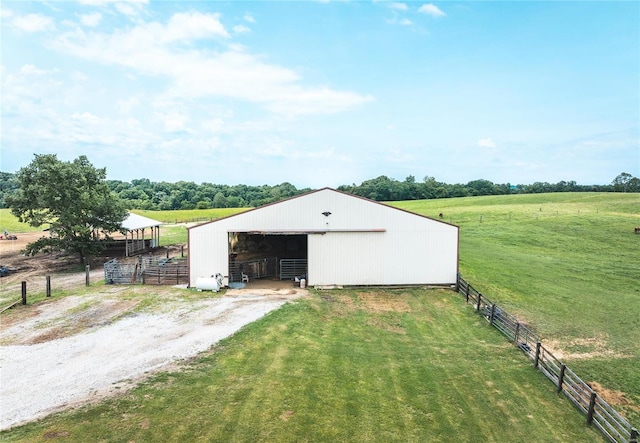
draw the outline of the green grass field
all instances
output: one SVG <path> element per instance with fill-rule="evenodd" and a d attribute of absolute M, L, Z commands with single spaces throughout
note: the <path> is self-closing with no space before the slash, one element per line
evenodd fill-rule
<path fill-rule="evenodd" d="M 57 441 L 164 442 L 313 442 L 518 442 L 603 441 L 596 431 L 585 426 L 583 417 L 509 344 L 451 291 L 414 289 L 409 291 L 359 292 L 349 290 L 314 293 L 311 298 L 287 305 L 220 343 L 213 352 L 190 363 L 184 371 L 160 374 L 124 395 L 0 434 L 2 441 L 36 442 L 57 435 Z"/>
<path fill-rule="evenodd" d="M 17 218 L 12 214 L 10 209 L 6 208 L 0 208 L 0 234 L 6 230 L 10 233 L 33 232 L 42 230 L 43 227 L 32 227 L 25 223 L 19 222 Z"/>
<path fill-rule="evenodd" d="M 191 210 L 163 211 L 154 211 L 132 210 L 131 212 L 168 224 L 161 227 L 160 246 L 163 246 L 187 243 L 187 231 L 185 226 L 174 224 L 196 220 L 202 222 L 213 220 L 243 212 L 252 208 L 223 208 L 221 209 Z M 44 227 L 32 227 L 25 223 L 21 223 L 7 208 L 0 209 L 0 234 L 6 230 L 11 233 L 19 233 L 41 231 Z"/>
<path fill-rule="evenodd" d="M 511 345 L 451 291 L 406 290 L 371 293 L 349 291 L 315 292 L 311 299 L 292 304 L 249 326 L 179 373 L 159 375 L 124 396 L 0 434 L 2 441 L 41 441 L 45 435 L 68 435 L 66 441 L 414 441 L 426 442 L 603 441 L 595 430 L 585 427 L 583 416 Z M 632 232 L 640 223 L 640 194 L 567 193 L 463 198 L 393 203 L 400 207 L 436 218 L 443 212 L 444 220 L 460 226 L 460 271 L 472 285 L 527 323 L 549 345 L 567 355 L 561 359 L 583 379 L 606 387 L 609 402 L 638 427 L 640 418 L 640 236 Z M 188 218 L 207 217 L 196 210 Z M 184 235 L 176 230 L 175 241 Z"/>
<path fill-rule="evenodd" d="M 250 208 L 214 208 L 210 209 L 178 210 L 168 211 L 132 210 L 131 212 L 159 221 L 166 223 L 174 223 L 189 221 L 203 221 L 213 220 L 225 217 L 249 210 Z"/>
<path fill-rule="evenodd" d="M 625 397 L 615 408 L 623 411 L 633 423 L 640 423 L 640 235 L 634 235 L 634 227 L 640 225 L 640 194 L 566 193 L 550 194 L 479 197 L 394 203 L 399 207 L 434 217 L 443 212 L 444 219 L 460 225 L 460 272 L 473 286 L 527 323 L 547 342 L 569 354 L 563 360 L 587 382 L 595 381 Z"/>

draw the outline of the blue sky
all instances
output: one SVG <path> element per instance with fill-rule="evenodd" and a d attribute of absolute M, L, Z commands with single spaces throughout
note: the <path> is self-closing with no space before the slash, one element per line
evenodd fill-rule
<path fill-rule="evenodd" d="M 608 184 L 622 171 L 640 177 L 640 3 L 635 1 L 579 2 L 467 1 L 422 2 L 340 1 L 176 2 L 83 0 L 38 2 L 8 1 L 1 2 L 1 171 L 14 172 L 31 161 L 34 154 L 56 153 L 63 161 L 85 154 L 96 167 L 106 167 L 108 178 L 128 181 L 144 177 L 156 181 L 187 181 L 229 184 L 274 185 L 287 181 L 301 188 L 346 185 L 383 175 L 400 180 L 412 174 L 420 182 L 426 175 L 451 184 L 480 179 L 509 184 L 574 180 L 581 184 Z"/>

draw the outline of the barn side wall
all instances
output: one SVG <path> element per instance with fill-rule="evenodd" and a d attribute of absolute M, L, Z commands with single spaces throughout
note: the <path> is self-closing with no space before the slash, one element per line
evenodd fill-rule
<path fill-rule="evenodd" d="M 192 230 L 189 235 L 189 285 L 196 288 L 196 282 L 198 277 L 210 277 L 218 273 L 228 277 L 229 273 L 228 252 L 228 235 L 226 231 L 207 229 Z M 224 282 L 226 286 L 229 282 L 226 278 Z"/>
<path fill-rule="evenodd" d="M 310 285 L 384 285 L 455 284 L 457 272 L 457 233 L 417 232 L 406 231 L 402 232 L 387 231 L 376 233 L 331 233 L 309 236 L 309 270 L 308 281 Z"/>

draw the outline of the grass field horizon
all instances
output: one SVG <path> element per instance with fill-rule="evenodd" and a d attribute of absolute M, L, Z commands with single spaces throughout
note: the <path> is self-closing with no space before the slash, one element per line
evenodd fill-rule
<path fill-rule="evenodd" d="M 640 235 L 634 234 L 634 227 L 640 225 L 640 194 L 594 193 L 555 193 L 502 196 L 470 197 L 452 199 L 393 202 L 394 206 L 436 218 L 442 212 L 444 219 L 460 226 L 460 273 L 478 290 L 516 315 L 538 334 L 546 345 L 552 346 L 562 356 L 562 360 L 587 382 L 595 382 L 609 390 L 616 406 L 636 427 L 640 421 Z"/>

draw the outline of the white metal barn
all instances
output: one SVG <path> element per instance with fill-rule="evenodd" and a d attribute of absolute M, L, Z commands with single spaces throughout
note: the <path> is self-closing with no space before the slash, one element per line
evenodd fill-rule
<path fill-rule="evenodd" d="M 450 224 L 328 188 L 324 188 L 282 201 L 193 227 L 189 229 L 189 272 L 190 286 L 194 288 L 199 277 L 210 277 L 217 273 L 224 275 L 224 284 L 240 280 L 234 274 L 239 259 L 245 260 L 247 270 L 251 264 L 249 258 L 266 263 L 269 257 L 277 259 L 278 269 L 271 273 L 283 279 L 292 277 L 283 271 L 292 263 L 299 267 L 293 271 L 304 276 L 308 285 L 319 286 L 342 285 L 388 285 L 455 284 L 458 267 L 459 227 Z M 302 262 L 305 269 L 299 269 Z"/>

